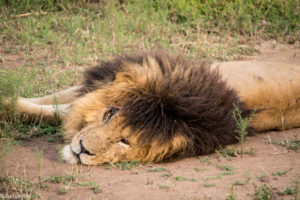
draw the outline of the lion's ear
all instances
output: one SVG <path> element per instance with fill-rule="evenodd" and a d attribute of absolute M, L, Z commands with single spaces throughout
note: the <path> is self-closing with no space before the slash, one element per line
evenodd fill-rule
<path fill-rule="evenodd" d="M 117 73 L 115 78 L 114 83 L 125 83 L 132 84 L 136 79 L 138 74 L 139 69 L 141 69 L 141 66 L 140 66 L 135 63 L 125 62 L 123 61 L 121 65 L 122 65 L 123 71 Z"/>
<path fill-rule="evenodd" d="M 115 77 L 114 83 L 127 83 L 129 84 L 133 82 L 133 77 L 131 73 L 127 72 L 120 72 L 116 74 L 116 79 Z"/>

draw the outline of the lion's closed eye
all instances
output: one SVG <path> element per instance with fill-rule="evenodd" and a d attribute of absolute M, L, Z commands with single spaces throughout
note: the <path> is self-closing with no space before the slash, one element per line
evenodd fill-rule
<path fill-rule="evenodd" d="M 111 108 L 104 113 L 103 117 L 103 121 L 107 122 L 121 109 L 114 107 Z"/>

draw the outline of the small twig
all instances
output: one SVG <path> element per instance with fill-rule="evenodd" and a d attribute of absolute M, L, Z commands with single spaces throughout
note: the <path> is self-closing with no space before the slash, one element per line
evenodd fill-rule
<path fill-rule="evenodd" d="M 272 146 L 274 151 L 277 151 L 276 147 L 274 146 L 270 137 L 270 135 L 268 135 L 268 137 L 269 141 Z"/>
<path fill-rule="evenodd" d="M 152 168 L 153 166 L 154 165 L 148 164 L 143 164 L 146 166 Z"/>
<path fill-rule="evenodd" d="M 281 117 L 282 129 L 286 142 L 290 142 L 289 141 L 286 134 L 284 126 L 284 119 L 283 114 Z"/>
<path fill-rule="evenodd" d="M 37 16 L 42 15 L 46 15 L 49 13 L 47 12 L 40 11 L 40 12 L 26 13 L 21 14 L 14 16 L 17 18 L 29 17 L 29 16 L 33 15 Z"/>
<path fill-rule="evenodd" d="M 287 152 L 289 151 L 285 150 L 281 152 L 270 153 L 269 155 L 275 155 L 284 154 L 289 153 Z"/>
<path fill-rule="evenodd" d="M 108 161 L 108 163 L 111 167 L 116 168 L 117 168 L 112 162 Z"/>
<path fill-rule="evenodd" d="M 33 13 L 25 13 L 23 14 L 17 15 L 14 17 L 18 18 L 27 17 L 31 15 Z"/>
<path fill-rule="evenodd" d="M 270 173 L 266 171 L 264 167 L 262 166 L 260 167 L 263 172 L 267 175 L 271 174 Z"/>

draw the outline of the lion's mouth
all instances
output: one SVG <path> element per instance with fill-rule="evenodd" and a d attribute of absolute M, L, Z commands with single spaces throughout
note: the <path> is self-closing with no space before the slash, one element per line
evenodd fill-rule
<path fill-rule="evenodd" d="M 94 154 L 87 150 L 84 145 L 81 139 L 76 145 L 72 144 L 66 145 L 62 150 L 62 154 L 63 160 L 67 163 L 71 164 L 82 163 L 81 158 L 83 156 L 94 156 L 97 154 Z"/>
<path fill-rule="evenodd" d="M 81 150 L 79 154 L 76 155 L 78 156 L 83 153 L 91 156 L 97 155 L 92 153 L 91 153 L 86 149 L 82 143 L 82 140 L 79 141 L 80 148 Z"/>

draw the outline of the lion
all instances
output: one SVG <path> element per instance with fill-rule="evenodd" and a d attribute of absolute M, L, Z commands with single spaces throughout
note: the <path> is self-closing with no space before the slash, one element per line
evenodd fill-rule
<path fill-rule="evenodd" d="M 206 62 L 197 60 L 188 60 L 182 55 L 171 54 L 164 51 L 152 51 L 154 52 L 135 53 L 117 57 L 85 71 L 83 84 L 55 94 L 40 98 L 19 98 L 16 107 L 18 112 L 29 117 L 42 116 L 44 120 L 53 121 L 58 113 L 63 122 L 64 138 L 67 143 L 62 150 L 63 157 L 66 162 L 72 164 L 81 163 L 87 165 L 98 165 L 123 161 L 138 161 L 144 163 L 156 163 L 176 158 L 206 154 L 213 152 L 220 146 L 224 146 L 238 142 L 235 120 L 233 116 L 233 108 L 238 107 L 244 117 L 256 109 L 257 111 L 251 123 L 251 129 L 258 131 L 289 129 L 300 126 L 300 66 L 282 63 L 241 61 L 227 62 L 210 66 Z"/>

